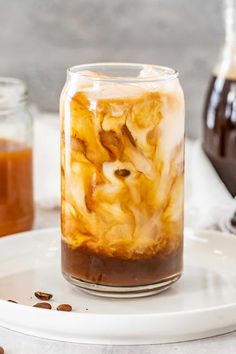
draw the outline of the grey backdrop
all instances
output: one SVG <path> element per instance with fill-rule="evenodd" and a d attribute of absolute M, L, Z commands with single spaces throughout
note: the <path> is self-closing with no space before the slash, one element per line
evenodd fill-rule
<path fill-rule="evenodd" d="M 195 138 L 200 132 L 202 105 L 209 76 L 223 38 L 223 27 L 221 14 L 220 0 L 0 0 L 0 75 L 16 76 L 26 80 L 29 86 L 32 100 L 43 110 L 58 111 L 58 98 L 65 79 L 66 68 L 79 63 L 103 61 L 125 61 L 155 63 L 174 67 L 179 70 L 186 97 L 187 121 L 187 133 Z"/>

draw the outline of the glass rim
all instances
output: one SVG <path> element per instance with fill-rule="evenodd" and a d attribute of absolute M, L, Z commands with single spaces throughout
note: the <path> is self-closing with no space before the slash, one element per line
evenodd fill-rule
<path fill-rule="evenodd" d="M 71 67 L 67 69 L 67 74 L 72 78 L 77 78 L 81 77 L 92 81 L 105 82 L 140 82 L 149 82 L 166 81 L 176 79 L 179 75 L 178 71 L 169 67 L 165 66 L 148 64 L 132 63 L 108 62 L 102 62 L 100 63 L 80 64 Z M 140 76 L 113 76 L 101 77 L 94 75 L 88 74 L 88 70 L 89 71 L 99 72 L 99 68 L 101 69 L 103 68 L 131 70 L 137 70 L 141 73 L 141 70 L 147 69 L 147 73 L 148 74 L 142 77 Z M 156 70 L 155 75 L 150 69 Z"/>

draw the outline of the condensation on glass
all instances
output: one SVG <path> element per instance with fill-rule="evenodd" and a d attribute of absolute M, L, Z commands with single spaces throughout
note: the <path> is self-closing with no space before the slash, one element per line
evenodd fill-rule
<path fill-rule="evenodd" d="M 146 65 L 105 63 L 72 67 L 67 73 L 67 80 L 61 96 L 61 222 L 62 244 L 62 271 L 68 281 L 88 291 L 102 296 L 132 297 L 149 295 L 167 288 L 180 277 L 182 270 L 183 236 L 184 120 L 184 99 L 177 72 L 169 68 Z"/>

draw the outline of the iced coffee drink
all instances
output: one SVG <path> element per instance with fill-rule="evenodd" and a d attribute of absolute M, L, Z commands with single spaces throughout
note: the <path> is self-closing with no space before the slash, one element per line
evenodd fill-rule
<path fill-rule="evenodd" d="M 68 78 L 61 96 L 61 200 L 62 270 L 66 279 L 86 290 L 100 295 L 127 296 L 139 296 L 151 294 L 167 288 L 180 277 L 182 269 L 183 231 L 183 172 L 184 144 L 184 98 L 177 74 L 174 70 L 164 67 L 129 64 L 95 64 L 77 66 L 68 70 Z"/>

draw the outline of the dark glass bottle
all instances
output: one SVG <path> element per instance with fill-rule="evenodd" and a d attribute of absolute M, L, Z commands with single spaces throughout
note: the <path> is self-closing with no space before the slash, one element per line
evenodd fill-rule
<path fill-rule="evenodd" d="M 236 0 L 225 0 L 225 26 L 226 30 L 225 43 L 219 61 L 214 70 L 209 86 L 205 104 L 204 115 L 203 149 L 207 155 L 232 196 L 236 196 Z"/>

